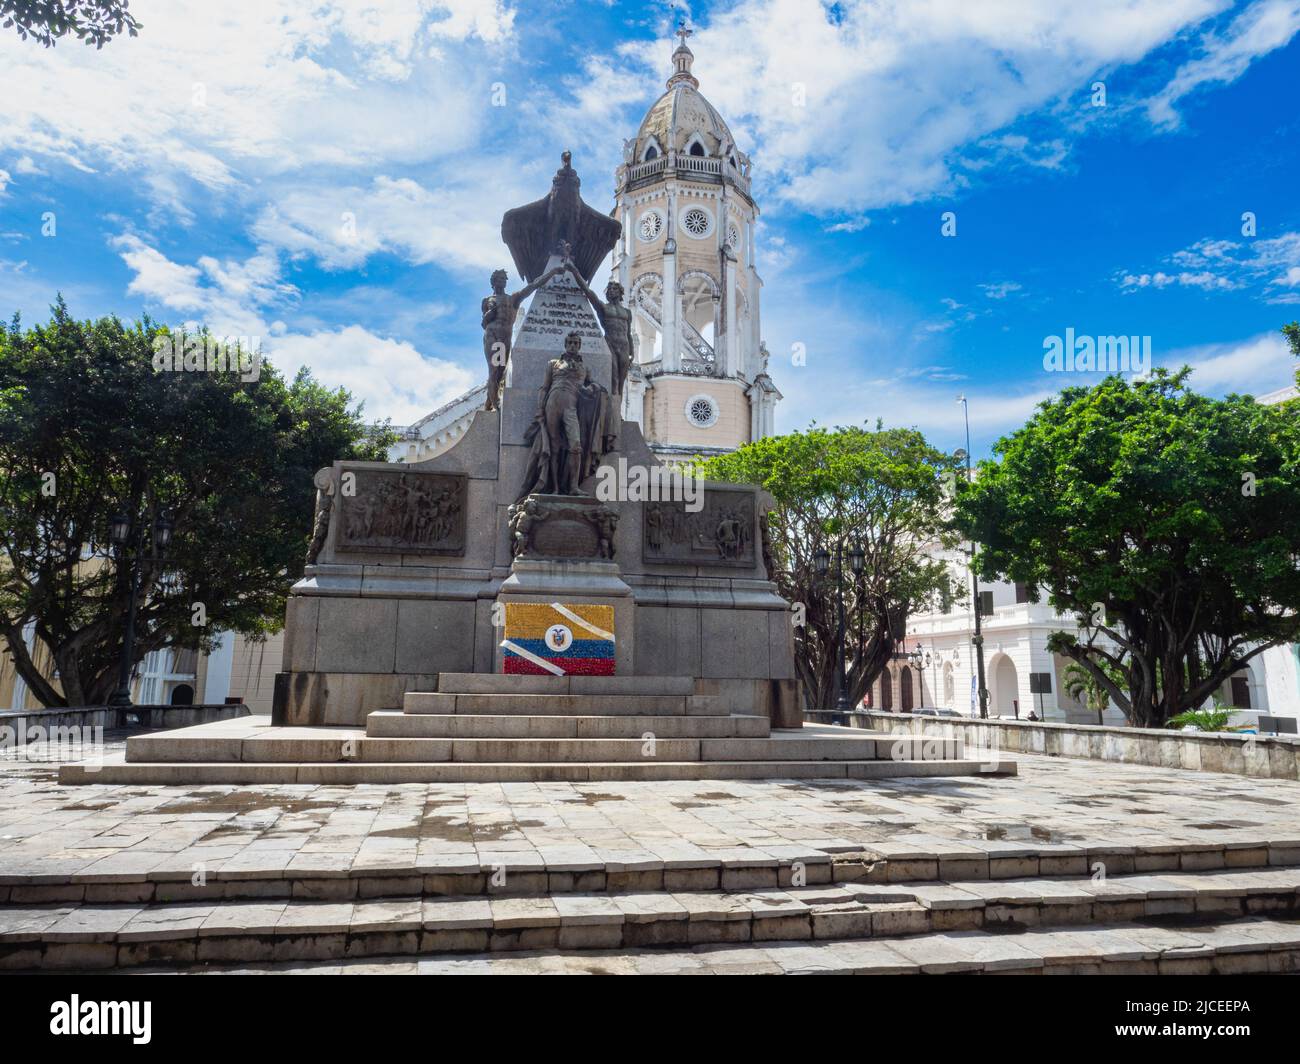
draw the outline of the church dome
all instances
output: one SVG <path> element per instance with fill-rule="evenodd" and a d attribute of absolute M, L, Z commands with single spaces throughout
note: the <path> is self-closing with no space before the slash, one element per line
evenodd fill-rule
<path fill-rule="evenodd" d="M 667 82 L 666 91 L 649 109 L 638 130 L 635 145 L 635 161 L 640 162 L 674 151 L 679 153 L 718 159 L 735 154 L 735 143 L 727 124 L 699 90 L 699 81 L 690 73 L 694 55 L 683 41 L 673 53 L 674 72 Z"/>

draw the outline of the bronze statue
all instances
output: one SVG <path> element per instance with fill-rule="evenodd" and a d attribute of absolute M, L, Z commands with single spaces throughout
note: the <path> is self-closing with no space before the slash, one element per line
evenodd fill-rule
<path fill-rule="evenodd" d="M 572 275 L 590 304 L 600 324 L 613 359 L 613 391 L 616 410 L 620 408 L 626 380 L 633 360 L 632 313 L 629 308 L 623 305 L 624 290 L 621 282 L 611 278 L 606 287 L 605 293 L 607 302 L 601 301 L 590 288 L 572 261 L 566 261 L 565 266 Z"/>
<path fill-rule="evenodd" d="M 316 490 L 316 499 L 312 538 L 309 545 L 306 557 L 306 566 L 315 565 L 327 539 L 336 488 L 331 468 L 325 468 L 318 471 L 312 479 Z"/>
<path fill-rule="evenodd" d="M 531 449 L 520 500 L 530 494 L 581 495 L 580 483 L 595 472 L 601 458 L 608 450 L 609 392 L 593 381 L 580 353 L 582 335 L 571 331 L 565 338 L 563 356 L 549 361 L 539 397 L 539 409 L 523 440 Z"/>
<path fill-rule="evenodd" d="M 529 282 L 542 274 L 553 254 L 569 255 L 561 249 L 561 242 L 569 242 L 577 271 L 589 282 L 604 259 L 620 240 L 621 228 L 617 220 L 585 204 L 580 197 L 580 179 L 571 165 L 571 153 L 562 152 L 562 165 L 553 178 L 552 189 L 546 198 L 505 212 L 502 221 L 502 237 L 511 252 L 519 272 Z"/>
<path fill-rule="evenodd" d="M 530 545 L 532 532 L 539 519 L 539 509 L 536 499 L 526 498 L 508 508 L 508 526 L 510 534 L 512 556 L 517 557 L 525 553 Z"/>
<path fill-rule="evenodd" d="M 562 267 L 556 267 L 514 294 L 508 294 L 505 290 L 508 274 L 502 269 L 494 271 L 490 279 L 492 294 L 482 300 L 483 351 L 488 365 L 487 397 L 484 409 L 493 411 L 497 406 L 506 368 L 509 360 L 514 327 L 519 307 L 527 297 L 561 271 Z"/>

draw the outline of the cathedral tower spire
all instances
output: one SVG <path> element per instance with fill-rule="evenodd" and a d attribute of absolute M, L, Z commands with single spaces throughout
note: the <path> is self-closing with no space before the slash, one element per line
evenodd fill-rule
<path fill-rule="evenodd" d="M 616 173 L 616 216 L 623 229 L 613 262 L 633 313 L 637 355 L 625 392 L 624 419 L 638 421 L 649 446 L 664 459 L 725 452 L 774 432 L 774 408 L 781 395 L 766 372 L 767 358 L 758 323 L 761 281 L 755 269 L 754 238 L 758 209 L 751 195 L 750 158 L 739 148 L 726 122 L 699 90 L 700 83 L 691 70 L 695 56 L 685 42 L 692 31 L 680 24 L 665 92 L 648 110 L 635 136 L 624 143 L 624 161 Z"/>

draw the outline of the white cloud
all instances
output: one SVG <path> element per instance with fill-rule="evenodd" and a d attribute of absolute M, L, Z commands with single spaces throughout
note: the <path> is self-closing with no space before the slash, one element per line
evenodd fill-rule
<path fill-rule="evenodd" d="M 716 13 L 691 41 L 703 93 L 727 116 L 742 148 L 756 151 L 756 173 L 766 202 L 784 200 L 818 213 L 853 213 L 953 192 L 965 181 L 964 149 L 985 142 L 971 157 L 987 166 L 990 159 L 1059 168 L 1069 147 L 1060 136 L 1026 138 L 1013 124 L 1085 89 L 1096 72 L 1134 62 L 1223 9 L 1227 0 L 1060 0 L 1050 4 L 1029 0 L 971 3 L 967 0 L 846 0 L 830 8 L 800 0 L 742 0 L 734 8 Z M 639 52 L 656 70 L 665 67 L 662 44 L 653 44 Z"/>
<path fill-rule="evenodd" d="M 1201 55 L 1179 67 L 1170 81 L 1147 105 L 1150 121 L 1160 127 L 1177 127 L 1181 120 L 1174 106 L 1197 89 L 1207 84 L 1232 82 L 1241 76 L 1256 59 L 1288 44 L 1300 29 L 1300 0 L 1262 0 L 1249 6 L 1233 19 L 1222 33 L 1208 34 L 1200 43 Z"/>
<path fill-rule="evenodd" d="M 1300 232 L 1288 232 L 1273 238 L 1235 241 L 1204 239 L 1169 256 L 1166 261 L 1183 269 L 1168 272 L 1161 270 L 1138 273 L 1121 271 L 1117 278 L 1120 287 L 1126 291 L 1180 287 L 1196 288 L 1205 291 L 1233 291 L 1254 286 L 1260 288 L 1266 302 L 1281 304 L 1300 303 L 1300 293 L 1273 289 L 1291 289 L 1300 284 Z"/>
<path fill-rule="evenodd" d="M 210 325 L 215 332 L 232 335 L 262 335 L 268 330 L 263 313 L 266 308 L 280 305 L 296 296 L 296 289 L 280 280 L 280 266 L 275 254 L 263 248 L 243 262 L 201 256 L 193 266 L 176 263 L 134 234 L 123 234 L 110 241 L 134 276 L 127 289 L 128 293 L 184 316 L 184 321 Z"/>
<path fill-rule="evenodd" d="M 342 386 L 365 405 L 365 416 L 370 420 L 388 419 L 398 425 L 409 424 L 470 389 L 478 381 L 468 369 L 444 360 L 424 356 L 410 343 L 379 336 L 359 326 L 352 326 L 309 334 L 287 334 L 269 339 L 265 349 L 270 362 L 288 376 L 302 365 L 309 366 L 317 379 L 332 387 Z"/>
<path fill-rule="evenodd" d="M 453 270 L 491 269 L 508 264 L 509 255 L 501 242 L 499 212 L 484 203 L 484 188 L 492 188 L 494 202 L 523 202 L 536 196 L 536 181 L 529 192 L 506 160 L 481 159 L 458 168 L 448 181 L 432 190 L 408 178 L 376 176 L 368 186 L 306 188 L 286 193 L 275 204 L 265 207 L 250 228 L 255 239 L 296 255 L 310 255 L 329 269 L 355 268 L 376 252 L 395 252 L 414 264 L 438 263 Z"/>
<path fill-rule="evenodd" d="M 289 377 L 301 366 L 308 366 L 319 380 L 331 388 L 342 386 L 365 403 L 369 419 L 409 423 L 473 386 L 475 376 L 468 370 L 446 360 L 423 356 L 411 343 L 381 336 L 358 325 L 294 332 L 270 316 L 298 295 L 295 289 L 281 280 L 277 255 L 263 248 L 242 262 L 201 256 L 194 266 L 174 262 L 137 236 L 126 233 L 112 241 L 134 276 L 127 290 L 153 306 L 172 311 L 179 318 L 166 323 L 187 326 L 207 325 L 218 336 L 258 337 L 269 360 Z"/>
<path fill-rule="evenodd" d="M 1205 290 L 1231 290 L 1241 287 L 1241 285 L 1221 276 L 1206 271 L 1169 274 L 1162 271 L 1152 273 L 1134 274 L 1124 274 L 1120 283 L 1124 289 L 1129 290 L 1152 287 L 1158 289 L 1174 286 L 1199 288 Z"/>
<path fill-rule="evenodd" d="M 284 174 L 319 183 L 321 167 L 362 170 L 387 162 L 416 163 L 446 157 L 474 144 L 488 99 L 488 75 L 474 47 L 462 43 L 452 58 L 431 59 L 417 48 L 427 29 L 429 41 L 506 41 L 514 14 L 498 3 L 420 0 L 399 4 L 345 0 L 170 0 L 131 8 L 145 26 L 138 38 L 120 40 L 100 51 L 72 48 L 36 49 L 8 34 L 0 38 L 0 143 L 21 144 L 30 160 L 52 159 L 93 171 L 114 170 L 140 178 L 157 206 L 188 220 L 187 190 L 191 184 L 225 197 L 237 197 L 258 183 Z M 257 189 L 260 199 L 277 197 L 273 184 Z"/>
<path fill-rule="evenodd" d="M 1193 368 L 1190 385 L 1200 392 L 1264 394 L 1294 383 L 1295 361 L 1285 340 L 1279 333 L 1269 333 L 1244 340 L 1179 349 L 1162 356 L 1156 352 L 1155 362 L 1174 371 L 1185 364 Z"/>
<path fill-rule="evenodd" d="M 987 298 L 997 300 L 1003 300 L 1010 294 L 1021 290 L 1022 286 L 1015 282 L 1004 281 L 995 283 L 981 284 L 977 286 L 982 290 Z"/>

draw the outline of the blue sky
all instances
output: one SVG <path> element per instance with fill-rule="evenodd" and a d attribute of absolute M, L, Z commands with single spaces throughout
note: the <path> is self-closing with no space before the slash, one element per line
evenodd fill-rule
<path fill-rule="evenodd" d="M 961 443 L 959 392 L 969 395 L 976 454 L 1024 420 L 1039 399 L 1087 377 L 1043 372 L 1043 339 L 1061 334 L 1150 336 L 1157 364 L 1191 363 L 1202 390 L 1266 392 L 1289 384 L 1295 367 L 1276 330 L 1300 314 L 1300 0 L 1056 0 L 939 0 L 823 4 L 775 0 L 656 5 L 470 0 L 134 0 L 142 35 L 96 51 L 65 42 L 51 50 L 0 35 L 0 313 L 39 321 L 58 290 L 81 318 L 105 313 L 209 324 L 220 334 L 260 336 L 272 361 L 290 372 L 302 364 L 365 400 L 368 415 L 406 423 L 475 384 L 482 372 L 477 309 L 490 269 L 510 262 L 498 236 L 501 212 L 544 194 L 562 149 L 572 149 L 587 201 L 607 210 L 622 143 L 664 86 L 677 18 L 689 19 L 700 85 L 754 160 L 764 334 L 783 393 L 777 429 L 865 421 L 915 425 L 946 448 Z M 956 213 L 956 237 L 941 235 L 941 215 Z M 794 344 L 807 350 L 807 365 L 791 365 Z M 1244 212 L 1255 215 L 1255 235 L 1242 234 Z"/>

